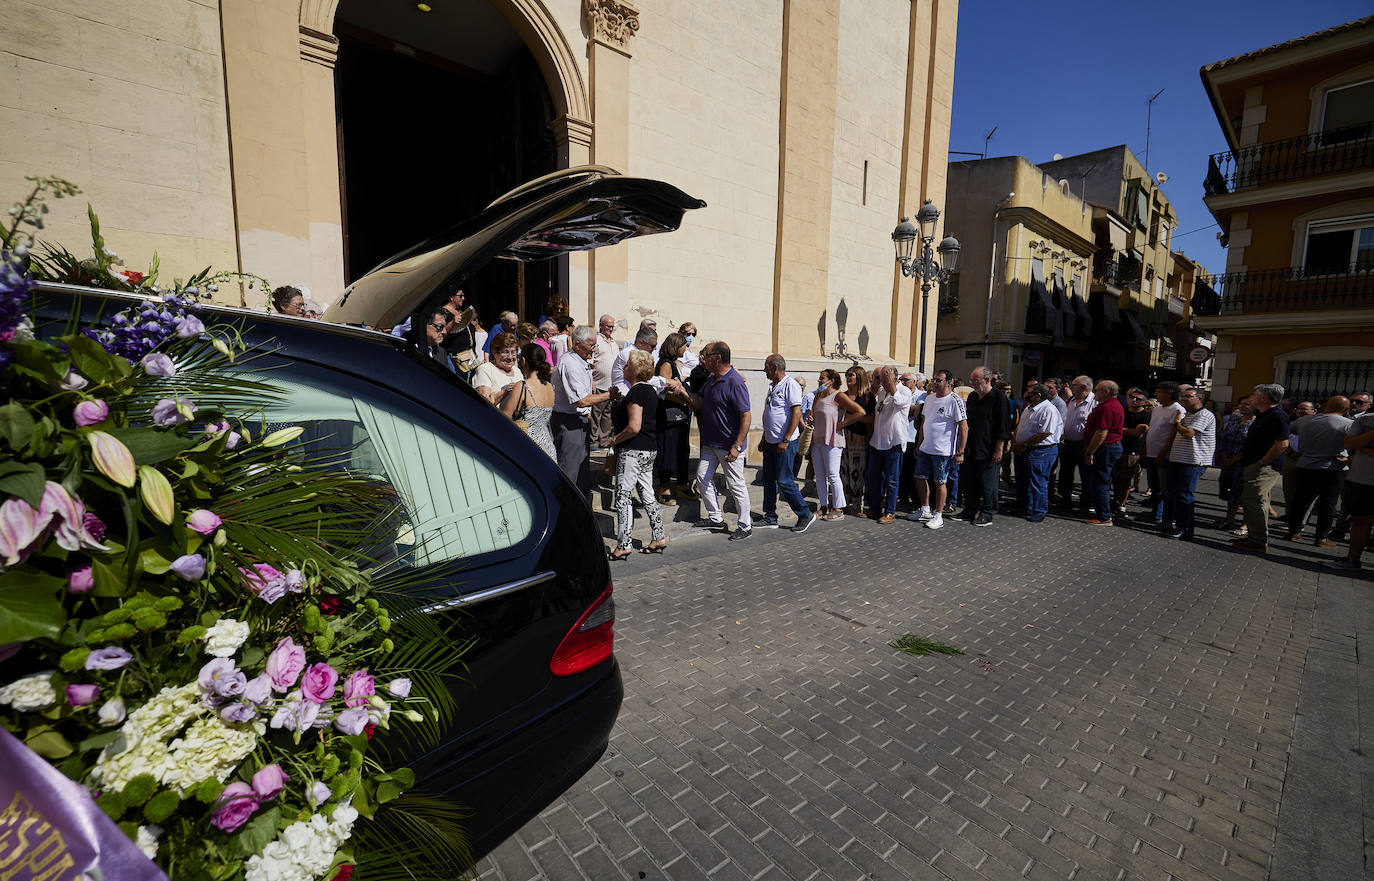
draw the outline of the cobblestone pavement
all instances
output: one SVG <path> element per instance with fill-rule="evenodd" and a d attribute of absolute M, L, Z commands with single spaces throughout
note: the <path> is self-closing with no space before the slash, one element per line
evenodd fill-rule
<path fill-rule="evenodd" d="M 1294 546 L 1266 558 L 1232 552 L 1215 529 L 1193 544 L 1166 540 L 1138 528 L 1095 529 L 1054 517 L 1039 526 L 1005 517 L 986 530 L 951 521 L 942 531 L 849 518 L 798 536 L 783 528 L 728 545 L 719 533 L 678 537 L 667 555 L 616 564 L 617 652 L 625 674 L 626 700 L 607 754 L 579 783 L 478 866 L 482 879 L 998 879 L 1363 879 L 1364 830 L 1374 775 L 1361 757 L 1359 696 L 1371 690 L 1356 651 L 1370 615 L 1352 613 L 1370 582 L 1321 574 L 1329 552 Z M 907 631 L 963 648 L 964 655 L 912 657 L 886 645 Z M 1291 750 L 1304 784 L 1284 791 Z"/>

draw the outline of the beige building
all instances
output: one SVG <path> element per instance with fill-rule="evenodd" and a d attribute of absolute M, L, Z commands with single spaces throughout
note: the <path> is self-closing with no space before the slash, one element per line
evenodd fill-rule
<path fill-rule="evenodd" d="M 1021 156 L 950 163 L 946 223 L 958 232 L 963 247 L 957 275 L 941 295 L 936 363 L 963 376 L 984 361 L 1019 388 L 1027 379 L 1081 373 L 1149 387 L 1160 379 L 1196 379 L 1199 369 L 1185 358 L 1200 333 L 1192 322 L 1191 298 L 1195 283 L 1208 277 L 1204 269 L 1169 247 L 1178 221 L 1167 198 L 1127 147 L 1119 146 L 1037 165 Z"/>
<path fill-rule="evenodd" d="M 703 339 L 724 338 L 739 352 L 814 357 L 843 350 L 876 359 L 916 363 L 919 313 L 911 284 L 895 271 L 890 230 L 926 198 L 943 205 L 958 0 L 759 0 L 749 3 L 667 0 L 221 0 L 66 0 L 57 4 L 6 0 L 5 27 L 0 35 L 0 182 L 14 199 L 23 196 L 25 174 L 55 174 L 77 182 L 100 213 L 106 241 L 136 268 L 158 251 L 166 273 L 184 275 L 210 264 L 309 287 L 315 300 L 331 303 L 351 280 L 394 252 L 476 212 L 502 192 L 549 171 L 589 162 L 668 181 L 709 204 L 687 215 L 681 231 L 538 264 L 500 264 L 476 278 L 469 289 L 489 322 L 502 307 L 534 319 L 551 293 L 566 295 L 579 320 L 609 311 L 631 327 L 649 315 L 670 326 L 692 319 Z M 83 204 L 55 203 L 49 235 L 80 254 L 87 248 Z"/>

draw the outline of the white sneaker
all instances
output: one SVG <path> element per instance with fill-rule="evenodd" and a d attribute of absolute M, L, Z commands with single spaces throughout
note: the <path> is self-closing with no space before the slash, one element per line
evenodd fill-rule
<path fill-rule="evenodd" d="M 936 513 L 927 520 L 925 526 L 930 529 L 938 529 L 944 527 L 944 522 L 942 514 Z"/>
<path fill-rule="evenodd" d="M 919 516 L 915 518 L 918 522 L 925 522 L 941 515 L 933 512 L 929 507 L 925 507 L 920 510 Z"/>

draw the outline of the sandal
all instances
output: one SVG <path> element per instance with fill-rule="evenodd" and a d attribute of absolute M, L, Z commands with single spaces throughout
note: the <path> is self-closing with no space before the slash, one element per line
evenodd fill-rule
<path fill-rule="evenodd" d="M 616 551 L 608 552 L 608 559 L 611 561 L 622 561 L 628 558 L 631 554 L 630 550 L 626 549 L 623 553 Z"/>
<path fill-rule="evenodd" d="M 662 544 L 655 542 L 645 546 L 640 549 L 640 554 L 663 554 L 669 543 L 665 540 Z"/>
<path fill-rule="evenodd" d="M 671 489 L 665 487 L 658 492 L 658 501 L 661 506 L 676 506 L 676 500 Z"/>

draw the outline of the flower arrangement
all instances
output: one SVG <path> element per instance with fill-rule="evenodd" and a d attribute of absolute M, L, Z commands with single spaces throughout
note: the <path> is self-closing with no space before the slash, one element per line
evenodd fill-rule
<path fill-rule="evenodd" d="M 256 439 L 250 425 L 254 405 L 279 392 L 224 371 L 251 358 L 232 328 L 205 325 L 194 286 L 179 282 L 160 297 L 141 300 L 97 328 L 69 328 L 51 339 L 32 323 L 32 264 L 18 224 L 41 226 L 40 194 L 71 195 L 75 188 L 45 178 L 0 236 L 0 379 L 8 400 L 0 414 L 0 726 L 91 794 L 98 808 L 170 878 L 263 881 L 347 878 L 356 863 L 367 878 L 455 877 L 470 867 L 454 808 L 412 792 L 414 774 L 392 761 L 391 740 L 434 744 L 453 709 L 446 682 L 463 651 L 404 599 L 400 577 L 366 555 L 377 527 L 393 515 L 386 495 L 299 444 L 301 427 L 285 427 Z M 150 295 L 156 267 L 131 287 Z M 94 250 L 104 249 L 92 211 Z"/>

